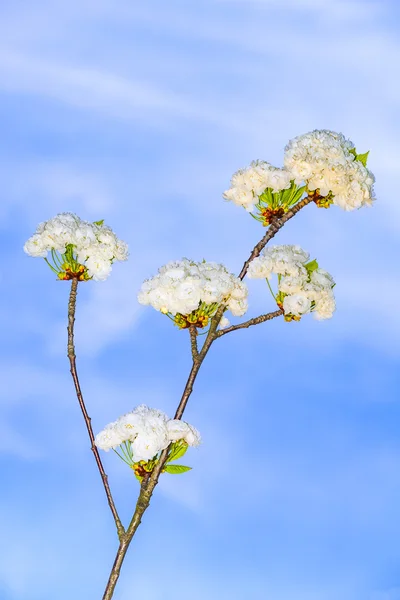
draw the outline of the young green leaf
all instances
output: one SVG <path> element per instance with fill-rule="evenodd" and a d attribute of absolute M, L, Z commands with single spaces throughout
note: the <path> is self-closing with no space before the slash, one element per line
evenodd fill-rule
<path fill-rule="evenodd" d="M 356 160 L 360 162 L 366 167 L 367 163 L 368 155 L 369 155 L 369 151 L 363 154 L 357 154 L 356 156 Z"/>
<path fill-rule="evenodd" d="M 97 221 L 94 222 L 94 224 L 98 226 L 102 226 L 104 223 L 104 219 Z"/>
<path fill-rule="evenodd" d="M 192 469 L 189 467 L 181 465 L 171 465 L 167 464 L 164 468 L 163 471 L 164 471 L 171 474 L 180 474 L 188 471 Z"/>
<path fill-rule="evenodd" d="M 315 271 L 319 267 L 318 263 L 315 259 L 304 265 L 310 275 L 313 271 Z"/>
<path fill-rule="evenodd" d="M 188 448 L 188 444 L 184 442 L 180 441 L 181 442 L 176 442 L 172 445 L 168 458 L 168 462 L 177 460 L 177 459 L 183 457 L 186 452 Z"/>
<path fill-rule="evenodd" d="M 355 159 L 356 160 L 360 162 L 366 167 L 369 151 L 365 153 L 361 154 L 358 154 L 355 148 L 353 148 L 349 150 L 350 153 L 354 155 Z"/>

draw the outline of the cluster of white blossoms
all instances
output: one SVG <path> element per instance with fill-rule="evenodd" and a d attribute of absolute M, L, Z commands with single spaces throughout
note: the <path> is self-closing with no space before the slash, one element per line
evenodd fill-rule
<path fill-rule="evenodd" d="M 69 279 L 76 277 L 82 280 L 88 279 L 105 280 L 111 271 L 114 260 L 123 261 L 128 259 L 128 245 L 118 238 L 112 230 L 101 221 L 92 223 L 82 220 L 73 213 L 62 213 L 39 225 L 35 233 L 24 245 L 24 251 L 31 256 L 47 258 L 49 253 L 53 263 L 51 267 L 58 275 L 59 279 Z"/>
<path fill-rule="evenodd" d="M 172 442 L 183 442 L 188 446 L 198 446 L 201 442 L 200 434 L 193 426 L 180 420 L 169 419 L 167 415 L 159 410 L 140 405 L 133 410 L 106 426 L 95 438 L 95 443 L 98 448 L 108 451 L 128 442 L 129 456 L 132 464 L 142 461 L 148 461 L 152 459 Z"/>
<path fill-rule="evenodd" d="M 255 206 L 259 202 L 259 198 L 268 187 L 274 193 L 290 188 L 292 177 L 286 169 L 277 168 L 264 161 L 253 161 L 249 167 L 237 171 L 231 178 L 231 186 L 228 190 L 224 192 L 223 197 L 237 205 L 242 206 L 249 212 L 253 211 Z"/>
<path fill-rule="evenodd" d="M 222 195 L 225 199 L 245 208 L 249 212 L 257 212 L 255 218 L 268 226 L 274 218 L 279 218 L 302 197 L 306 189 L 311 192 L 317 191 L 315 202 L 319 207 L 327 207 L 334 203 L 347 211 L 371 204 L 375 198 L 373 186 L 375 178 L 366 166 L 368 153 L 358 154 L 353 143 L 345 138 L 342 134 L 327 130 L 315 130 L 290 140 L 285 149 L 284 168 L 277 168 L 266 162 L 254 160 L 248 168 L 238 170 L 231 178 L 231 187 Z"/>
<path fill-rule="evenodd" d="M 159 269 L 158 274 L 144 282 L 138 295 L 138 302 L 144 305 L 150 305 L 157 310 L 175 317 L 193 315 L 188 319 L 179 319 L 175 322 L 182 328 L 192 323 L 199 327 L 204 327 L 207 323 L 209 318 L 214 314 L 221 303 L 225 304 L 234 316 L 241 316 L 247 311 L 248 305 L 247 301 L 248 291 L 247 286 L 239 279 L 228 271 L 225 266 L 212 262 L 194 262 L 187 259 L 169 263 Z"/>
<path fill-rule="evenodd" d="M 278 278 L 278 292 L 275 298 L 278 305 L 283 309 L 286 320 L 298 320 L 306 313 L 313 312 L 315 317 L 320 320 L 332 317 L 335 307 L 335 300 L 333 290 L 335 283 L 331 275 L 319 267 L 315 260 L 309 262 L 310 256 L 300 246 L 283 245 L 274 246 L 263 251 L 262 255 L 256 258 L 250 263 L 247 275 L 251 278 L 271 279 L 272 274 L 276 274 Z"/>
<path fill-rule="evenodd" d="M 366 205 L 371 205 L 374 199 L 374 193 L 373 186 L 375 179 L 372 173 L 366 167 L 368 153 L 364 154 L 357 154 L 354 144 L 340 133 L 327 130 L 315 130 L 291 140 L 285 148 L 284 164 L 297 184 L 304 182 L 310 191 L 319 190 L 319 196 L 331 196 L 332 202 L 348 212 Z"/>

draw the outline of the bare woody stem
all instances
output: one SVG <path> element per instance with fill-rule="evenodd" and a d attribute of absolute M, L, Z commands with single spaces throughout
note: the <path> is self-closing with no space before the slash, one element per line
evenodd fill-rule
<path fill-rule="evenodd" d="M 143 480 L 138 500 L 136 506 L 134 514 L 125 534 L 121 538 L 120 543 L 111 573 L 103 596 L 103 600 L 111 600 L 119 577 L 122 564 L 129 546 L 141 522 L 142 516 L 149 506 L 152 494 L 157 484 L 168 456 L 169 447 L 162 451 L 158 463 L 147 480 Z M 213 342 L 217 336 L 216 330 L 221 316 L 218 320 L 214 317 L 211 322 L 210 328 L 203 346 L 200 352 L 197 349 L 196 331 L 189 327 L 193 360 L 191 370 L 187 381 L 179 404 L 174 417 L 176 419 L 181 419 L 190 396 L 193 390 L 193 386 L 201 366 Z"/>
<path fill-rule="evenodd" d="M 254 325 L 260 324 L 267 321 L 280 316 L 284 314 L 284 311 L 281 309 L 276 310 L 276 311 L 256 317 L 242 323 L 228 327 L 222 330 L 219 330 L 216 335 L 218 338 L 228 333 L 241 329 L 247 328 Z"/>
<path fill-rule="evenodd" d="M 319 197 L 311 193 L 291 208 L 283 217 L 276 219 L 272 222 L 263 238 L 260 241 L 254 248 L 248 259 L 246 260 L 238 277 L 243 280 L 253 259 L 259 256 L 261 252 L 267 244 L 285 224 L 289 220 L 295 216 L 301 209 Z"/>
<path fill-rule="evenodd" d="M 111 600 L 113 596 L 123 562 L 130 544 L 141 522 L 142 517 L 149 506 L 153 492 L 157 484 L 168 456 L 169 447 L 162 451 L 158 462 L 149 477 L 142 481 L 140 492 L 132 519 L 126 531 L 120 538 L 120 543 L 109 578 L 102 600 Z M 198 351 L 196 331 L 194 327 L 189 327 L 192 357 L 192 366 L 180 401 L 174 417 L 176 419 L 181 419 L 193 389 L 194 384 L 202 364 L 212 344 L 217 338 L 234 329 L 246 328 L 283 314 L 281 310 L 258 317 L 236 326 L 231 327 L 221 331 L 216 331 L 225 310 L 225 306 L 221 305 L 212 319 L 209 330 L 202 348 Z M 264 237 L 254 248 L 249 258 L 244 264 L 239 278 L 243 279 L 247 272 L 250 262 L 259 255 L 262 250 L 288 220 L 292 218 L 297 212 L 315 199 L 311 194 L 297 204 L 281 218 L 272 223 Z"/>
<path fill-rule="evenodd" d="M 198 353 L 197 334 L 197 329 L 195 325 L 190 325 L 189 330 L 191 345 L 191 347 L 192 357 L 194 361 L 198 356 L 199 352 Z"/>
<path fill-rule="evenodd" d="M 95 447 L 93 430 L 91 424 L 91 419 L 88 414 L 82 393 L 76 367 L 76 359 L 74 339 L 74 329 L 78 280 L 76 277 L 71 280 L 71 287 L 68 305 L 68 325 L 67 329 L 68 333 L 68 356 L 70 363 L 70 370 L 74 384 L 78 401 L 82 412 L 91 443 L 91 449 L 93 452 L 102 481 L 107 498 L 109 506 L 113 516 L 117 530 L 119 538 L 123 535 L 125 531 L 117 511 L 111 492 L 108 481 L 97 447 Z"/>

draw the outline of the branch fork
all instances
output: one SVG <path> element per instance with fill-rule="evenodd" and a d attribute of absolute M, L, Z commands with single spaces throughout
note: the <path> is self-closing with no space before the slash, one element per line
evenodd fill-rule
<path fill-rule="evenodd" d="M 77 372 L 74 339 L 74 331 L 78 278 L 72 278 L 68 307 L 68 357 L 70 364 L 70 370 L 74 384 L 77 397 L 87 429 L 91 444 L 91 448 L 100 474 L 110 510 L 114 520 L 120 543 L 102 600 L 111 600 L 113 596 L 123 562 L 130 544 L 141 522 L 142 517 L 149 506 L 152 495 L 168 457 L 169 447 L 163 450 L 156 465 L 151 473 L 143 479 L 135 509 L 129 526 L 125 529 L 118 514 L 108 481 L 108 477 L 105 471 L 96 445 L 90 418 L 87 411 L 83 397 Z M 181 419 L 193 390 L 194 384 L 201 366 L 213 343 L 217 339 L 233 331 L 250 327 L 270 320 L 284 314 L 282 309 L 253 318 L 237 325 L 233 325 L 224 329 L 217 329 L 226 308 L 222 304 L 211 319 L 209 329 L 203 345 L 199 350 L 198 343 L 197 328 L 192 323 L 189 327 L 190 342 L 192 358 L 192 366 L 178 406 L 174 418 Z M 267 244 L 285 224 L 289 220 L 297 214 L 303 207 L 316 200 L 315 193 L 310 193 L 280 218 L 274 218 L 265 235 L 253 249 L 249 257 L 245 262 L 238 277 L 243 281 L 252 260 L 258 256 Z"/>

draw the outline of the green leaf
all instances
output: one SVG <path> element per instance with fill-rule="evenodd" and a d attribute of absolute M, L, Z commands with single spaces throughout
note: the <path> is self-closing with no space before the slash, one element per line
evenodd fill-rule
<path fill-rule="evenodd" d="M 307 270 L 309 274 L 316 270 L 319 266 L 317 261 L 315 259 L 304 265 Z"/>
<path fill-rule="evenodd" d="M 170 452 L 168 457 L 168 461 L 174 461 L 183 456 L 186 452 L 188 448 L 188 444 L 185 442 L 180 441 L 172 444 Z"/>
<path fill-rule="evenodd" d="M 368 155 L 369 155 L 369 151 L 365 153 L 361 154 L 358 154 L 355 148 L 353 148 L 349 150 L 350 153 L 354 155 L 355 159 L 356 160 L 360 162 L 366 167 L 367 163 Z"/>
<path fill-rule="evenodd" d="M 102 226 L 104 223 L 104 219 L 97 221 L 94 222 L 94 224 L 98 226 Z"/>
<path fill-rule="evenodd" d="M 188 471 L 192 469 L 189 467 L 181 465 L 170 465 L 168 464 L 164 467 L 163 471 L 172 474 L 180 474 Z"/>
<path fill-rule="evenodd" d="M 367 163 L 368 155 L 369 155 L 369 151 L 363 154 L 357 154 L 356 156 L 356 160 L 360 162 L 366 167 Z"/>
<path fill-rule="evenodd" d="M 259 200 L 270 207 L 272 207 L 273 201 L 273 197 L 272 193 L 271 188 L 266 188 L 263 193 L 259 196 Z"/>

